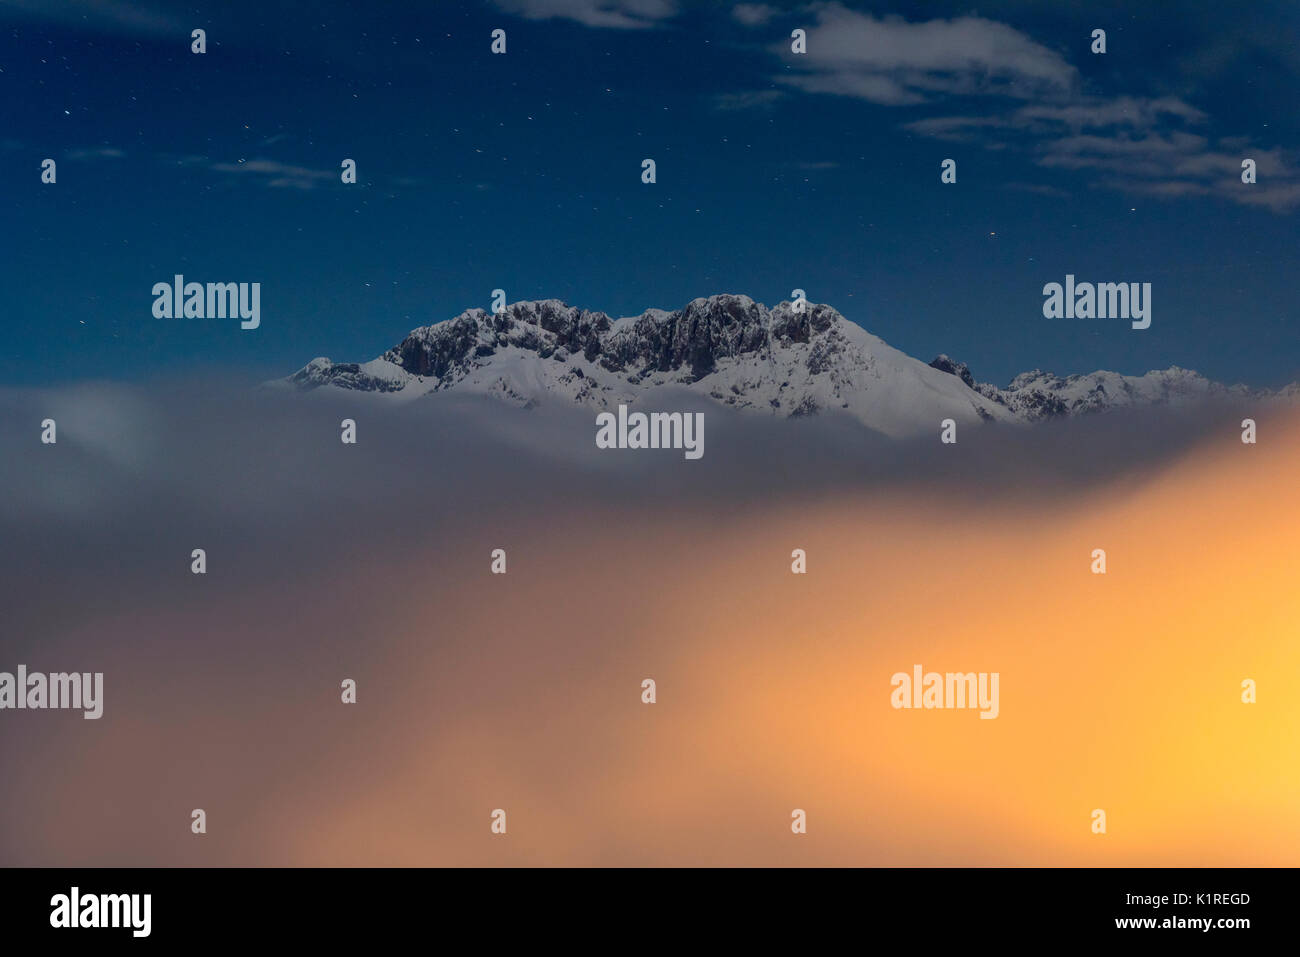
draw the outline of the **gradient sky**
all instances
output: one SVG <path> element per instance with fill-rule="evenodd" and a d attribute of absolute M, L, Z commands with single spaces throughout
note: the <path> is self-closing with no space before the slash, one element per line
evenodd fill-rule
<path fill-rule="evenodd" d="M 717 292 L 743 292 L 770 304 L 798 287 L 920 359 L 947 352 L 998 384 L 1022 370 L 1141 372 L 1178 363 L 1222 380 L 1273 386 L 1300 378 L 1295 280 L 1300 6 L 1257 2 L 1241 13 L 1221 4 L 990 3 L 869 4 L 733 5 L 647 0 L 501 0 L 479 3 L 120 2 L 0 0 L 0 168 L 6 188 L 0 381 L 28 386 L 94 377 L 134 379 L 196 368 L 250 381 L 289 373 L 316 355 L 359 361 L 378 355 L 413 327 L 449 318 L 504 287 L 510 300 L 553 297 L 619 317 Z M 1152 282 L 1153 327 L 1137 333 L 1122 322 L 1044 320 L 1041 287 L 1070 273 L 1082 280 Z M 190 280 L 262 282 L 262 327 L 243 333 L 234 320 L 155 320 L 150 287 L 180 271 Z M 788 53 L 792 28 L 809 30 L 809 54 Z M 1240 158 L 1258 160 L 1259 184 L 1240 184 Z M 958 160 L 958 184 L 940 184 L 940 160 Z M 508 54 L 491 56 L 489 33 L 507 29 Z M 357 185 L 338 181 L 343 157 L 358 161 Z M 206 55 L 188 52 L 193 27 L 208 32 Z M 1090 32 L 1107 29 L 1108 53 L 1090 54 Z M 58 161 L 57 185 L 39 182 L 44 157 Z M 644 157 L 657 160 L 658 183 L 639 182 Z"/>

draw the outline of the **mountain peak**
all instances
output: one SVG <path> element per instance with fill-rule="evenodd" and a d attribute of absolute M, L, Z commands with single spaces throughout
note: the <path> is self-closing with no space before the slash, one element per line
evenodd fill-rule
<path fill-rule="evenodd" d="M 975 384 L 974 378 L 966 364 L 953 360 L 945 354 L 941 354 L 929 363 L 931 367 L 958 377 L 969 387 L 974 388 Z"/>
<path fill-rule="evenodd" d="M 487 394 L 524 407 L 540 401 L 560 401 L 602 410 L 643 400 L 649 391 L 666 386 L 682 387 L 726 406 L 790 416 L 840 410 L 891 436 L 937 429 L 940 420 L 1025 422 L 1128 406 L 1187 402 L 1217 396 L 1265 396 L 1240 387 L 1226 387 L 1178 366 L 1136 377 L 1103 372 L 1063 377 L 1036 369 L 1016 376 L 1005 389 L 976 381 L 967 365 L 941 353 L 928 365 L 893 348 L 823 303 L 781 301 L 770 308 L 743 294 L 725 293 L 696 298 L 678 310 L 648 309 L 637 316 L 616 319 L 553 299 L 512 302 L 496 313 L 475 307 L 443 322 L 417 328 L 381 356 L 364 363 L 336 363 L 320 356 L 281 382 L 303 391 L 327 387 L 410 398 L 448 390 Z"/>

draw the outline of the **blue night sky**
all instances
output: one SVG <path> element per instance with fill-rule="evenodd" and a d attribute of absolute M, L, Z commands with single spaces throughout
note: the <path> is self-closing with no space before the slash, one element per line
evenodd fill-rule
<path fill-rule="evenodd" d="M 250 382 L 289 373 L 316 355 L 359 362 L 376 356 L 412 329 L 488 304 L 496 286 L 512 300 L 552 297 L 620 317 L 718 292 L 742 292 L 769 304 L 800 288 L 918 359 L 946 352 L 999 385 L 1022 370 L 1142 372 L 1176 363 L 1218 379 L 1271 387 L 1300 378 L 1296 216 L 1300 211 L 1300 4 L 1114 3 L 738 4 L 613 0 L 129 3 L 119 0 L 0 0 L 0 173 L 6 186 L 0 381 L 22 385 L 219 370 Z M 1069 274 L 1081 281 L 1151 282 L 1153 326 L 1139 333 L 1122 320 L 1045 320 L 1042 287 Z M 150 287 L 178 272 L 189 280 L 261 282 L 261 328 L 242 332 L 237 320 L 154 318 Z M 1241 184 L 1241 158 L 1257 159 L 1259 183 Z M 808 30 L 808 54 L 790 53 L 790 31 Z M 491 30 L 507 30 L 507 55 L 490 54 Z M 208 53 L 190 53 L 190 30 L 207 30 Z M 941 160 L 958 160 L 957 184 L 940 183 Z M 344 157 L 357 160 L 358 184 L 339 182 Z M 40 183 L 43 158 L 57 160 L 57 184 Z M 1090 53 L 1092 29 L 1107 30 L 1107 53 Z M 641 160 L 656 160 L 658 183 L 641 183 Z"/>

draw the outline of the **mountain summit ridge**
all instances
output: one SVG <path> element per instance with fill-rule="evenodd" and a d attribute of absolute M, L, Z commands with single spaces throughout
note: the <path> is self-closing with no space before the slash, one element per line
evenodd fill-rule
<path fill-rule="evenodd" d="M 937 429 L 940 420 L 1026 422 L 1134 406 L 1187 403 L 1205 399 L 1299 397 L 1297 384 L 1276 392 L 1223 385 L 1177 366 L 1132 377 L 1104 371 L 1062 377 L 1038 369 L 1019 374 L 1005 389 L 977 381 L 966 365 L 942 354 L 927 364 L 892 347 L 826 304 L 779 302 L 771 309 L 742 294 L 721 294 L 694 299 L 679 310 L 648 309 L 638 316 L 615 319 L 553 299 L 517 301 L 494 314 L 475 307 L 451 319 L 416 328 L 383 355 L 364 363 L 337 363 L 320 356 L 278 383 L 304 391 L 330 387 L 409 398 L 450 390 L 487 394 L 524 407 L 555 398 L 601 410 L 634 404 L 653 388 L 679 386 L 727 406 L 793 417 L 839 409 L 878 431 L 895 436 Z"/>

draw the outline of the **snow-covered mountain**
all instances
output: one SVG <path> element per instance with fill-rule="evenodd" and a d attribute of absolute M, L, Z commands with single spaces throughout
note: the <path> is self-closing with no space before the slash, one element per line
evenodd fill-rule
<path fill-rule="evenodd" d="M 784 301 L 769 309 L 744 295 L 718 295 L 694 300 L 678 311 L 649 310 L 639 316 L 617 319 L 550 300 L 514 302 L 497 315 L 473 308 L 455 318 L 417 329 L 383 355 L 365 363 L 338 363 L 319 357 L 277 384 L 304 390 L 335 387 L 406 399 L 449 390 L 488 394 L 522 406 L 547 401 L 577 403 L 599 410 L 634 405 L 654 387 L 677 386 L 732 407 L 791 417 L 841 409 L 876 431 L 895 436 L 934 430 L 941 420 L 1022 422 L 1137 405 L 1189 402 L 1218 396 L 1267 396 L 1238 386 L 1226 387 L 1179 367 L 1135 377 L 1106 372 L 1062 378 L 1039 370 L 1018 375 L 1005 390 L 975 380 L 965 365 L 941 355 L 928 365 L 893 348 L 826 305 L 807 303 L 801 313 Z"/>
<path fill-rule="evenodd" d="M 1136 406 L 1176 405 L 1216 399 L 1252 399 L 1300 395 L 1300 385 L 1294 384 L 1276 393 L 1237 385 L 1228 386 L 1210 380 L 1193 371 L 1174 366 L 1164 370 L 1151 371 L 1141 376 L 1128 376 L 1106 371 L 1063 377 L 1039 370 L 1021 373 L 1005 388 L 975 381 L 965 364 L 941 355 L 931 362 L 931 366 L 958 376 L 973 390 L 1014 412 L 1017 418 L 1030 422 L 1055 417 L 1106 411 Z"/>

